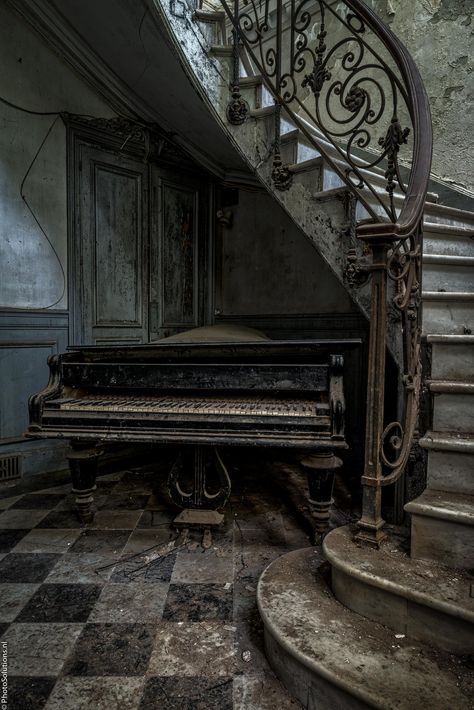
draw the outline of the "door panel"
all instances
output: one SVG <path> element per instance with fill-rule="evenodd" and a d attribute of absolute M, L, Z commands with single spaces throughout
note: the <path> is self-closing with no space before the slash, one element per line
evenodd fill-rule
<path fill-rule="evenodd" d="M 148 220 L 147 197 L 148 168 L 142 162 L 82 143 L 78 146 L 79 186 L 76 235 L 76 262 L 80 267 L 74 269 L 78 324 L 76 342 L 98 344 L 139 343 L 148 341 L 148 281 L 147 264 Z"/>
<path fill-rule="evenodd" d="M 200 220 L 200 185 L 198 179 L 184 178 L 177 173 L 156 169 L 152 173 L 154 213 L 151 238 L 151 260 L 150 287 L 152 307 L 150 327 L 152 339 L 158 339 L 174 333 L 200 325 L 202 321 L 201 280 L 204 270 L 200 268 L 200 254 L 202 247 L 199 242 Z"/>
<path fill-rule="evenodd" d="M 95 325 L 107 326 L 142 325 L 142 300 L 141 283 L 139 279 L 142 269 L 141 192 L 142 186 L 140 176 L 125 174 L 110 170 L 109 166 L 95 164 L 95 202 L 94 267 L 95 281 L 94 288 L 96 297 L 95 310 Z"/>
<path fill-rule="evenodd" d="M 72 215 L 71 234 L 70 294 L 72 315 L 71 342 L 75 344 L 131 344 L 147 342 L 203 324 L 205 320 L 205 302 L 211 287 L 204 288 L 211 249 L 208 224 L 209 183 L 199 175 L 177 166 L 164 168 L 145 163 L 132 153 L 124 155 L 98 136 L 97 143 L 91 144 L 91 138 L 73 133 L 71 142 L 73 173 L 71 196 Z M 151 200 L 147 199 L 151 187 Z"/>

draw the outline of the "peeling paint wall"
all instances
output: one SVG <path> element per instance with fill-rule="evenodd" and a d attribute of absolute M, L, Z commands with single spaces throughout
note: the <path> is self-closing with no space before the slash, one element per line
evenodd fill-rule
<path fill-rule="evenodd" d="M 473 163 L 474 145 L 474 103 L 473 62 L 474 4 L 472 0 L 366 0 L 406 45 L 418 66 L 424 81 L 431 105 L 434 135 L 434 149 L 432 171 L 435 176 L 456 187 L 474 191 Z"/>
<path fill-rule="evenodd" d="M 62 120 L 56 115 L 37 115 L 20 111 L 0 102 L 0 260 L 2 275 L 0 282 L 0 308 L 42 309 L 46 308 L 63 309 L 67 308 L 67 287 L 66 131 Z M 110 108 L 81 81 L 65 63 L 61 61 L 21 19 L 17 14 L 0 2 L 0 97 L 11 103 L 34 112 L 66 111 L 107 117 L 112 115 Z"/>
<path fill-rule="evenodd" d="M 298 314 L 346 313 L 354 310 L 355 306 L 342 286 L 310 242 L 272 198 L 264 192 L 248 192 L 240 190 L 239 204 L 232 208 L 234 219 L 232 227 L 223 229 L 217 249 L 221 256 L 217 264 L 217 281 L 220 287 L 216 296 L 216 305 L 221 315 Z"/>

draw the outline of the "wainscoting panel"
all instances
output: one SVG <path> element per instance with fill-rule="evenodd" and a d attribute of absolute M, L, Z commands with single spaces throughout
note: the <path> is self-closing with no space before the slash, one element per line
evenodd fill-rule
<path fill-rule="evenodd" d="M 28 399 L 30 395 L 40 390 L 47 384 L 49 370 L 46 362 L 49 355 L 66 349 L 68 342 L 68 316 L 66 312 L 50 311 L 24 311 L 6 310 L 0 312 L 0 440 L 20 438 L 28 425 Z"/>

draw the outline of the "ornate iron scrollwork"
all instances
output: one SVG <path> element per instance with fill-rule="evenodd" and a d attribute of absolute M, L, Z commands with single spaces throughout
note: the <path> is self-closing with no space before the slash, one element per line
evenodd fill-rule
<path fill-rule="evenodd" d="M 293 175 L 288 166 L 283 164 L 279 153 L 277 153 L 274 158 L 272 171 L 271 175 L 274 188 L 280 191 L 288 190 L 291 186 L 293 178 Z"/>
<path fill-rule="evenodd" d="M 397 480 L 406 466 L 415 429 L 421 377 L 420 344 L 421 259 L 423 207 L 429 176 L 432 135 L 427 97 L 418 71 L 410 55 L 371 9 L 362 0 L 343 0 L 335 4 L 327 0 L 292 0 L 288 3 L 265 0 L 236 0 L 231 4 L 220 0 L 235 30 L 234 47 L 243 49 L 256 74 L 260 74 L 275 103 L 274 156 L 272 175 L 276 189 L 287 189 L 291 184 L 291 171 L 281 160 L 280 137 L 282 111 L 367 210 L 369 219 L 357 226 L 355 237 L 364 241 L 366 252 L 361 258 L 354 249 L 347 254 L 345 278 L 350 285 L 362 285 L 371 274 L 371 316 L 365 472 L 363 478 L 364 500 L 359 539 L 377 546 L 383 538 L 380 487 Z M 393 324 L 402 342 L 401 372 L 404 395 L 404 410 L 398 420 L 388 424 L 384 423 L 385 358 L 388 339 L 388 322 Z"/>
<path fill-rule="evenodd" d="M 283 106 L 295 123 L 323 154 L 325 158 L 354 191 L 372 216 L 382 215 L 393 222 L 397 221 L 395 193 L 407 191 L 399 165 L 400 148 L 406 145 L 405 158 L 409 162 L 411 152 L 408 143 L 410 127 L 402 128 L 400 119 L 410 120 L 409 99 L 403 81 L 391 62 L 382 57 L 383 51 L 379 41 L 360 14 L 354 11 L 350 2 L 335 4 L 320 0 L 310 4 L 305 0 L 293 0 L 284 10 L 282 1 L 272 5 L 269 0 L 243 0 L 230 6 L 223 0 L 223 4 L 234 26 L 234 47 L 236 52 L 245 51 L 279 105 Z M 229 120 L 234 123 L 244 122 L 240 96 L 235 76 L 230 105 L 235 102 L 235 111 L 228 109 Z M 377 183 L 372 177 L 380 167 L 381 171 Z M 383 175 L 386 180 L 382 190 L 378 183 Z M 308 89 L 313 97 L 313 104 L 308 99 Z"/>

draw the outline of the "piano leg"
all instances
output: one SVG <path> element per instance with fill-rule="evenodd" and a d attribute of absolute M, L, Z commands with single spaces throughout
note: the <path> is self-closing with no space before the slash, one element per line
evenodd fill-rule
<path fill-rule="evenodd" d="M 79 442 L 71 441 L 71 447 L 67 455 L 72 481 L 72 492 L 76 494 L 76 502 L 78 515 L 82 523 L 92 523 L 93 517 L 92 505 L 93 503 L 93 493 L 96 488 L 96 478 L 98 459 L 101 453 L 97 448 L 91 447 L 90 443 L 86 444 Z"/>
<path fill-rule="evenodd" d="M 342 461 L 331 452 L 325 451 L 314 452 L 306 456 L 301 460 L 301 464 L 307 476 L 309 491 L 309 502 L 312 515 L 315 522 L 315 532 L 323 536 L 328 530 L 330 506 L 333 502 L 332 495 L 336 470 L 342 465 Z"/>

